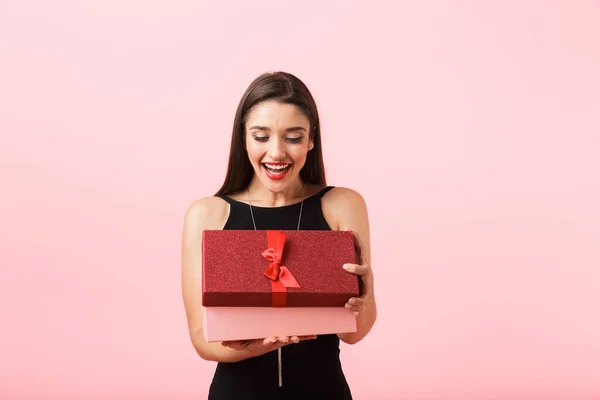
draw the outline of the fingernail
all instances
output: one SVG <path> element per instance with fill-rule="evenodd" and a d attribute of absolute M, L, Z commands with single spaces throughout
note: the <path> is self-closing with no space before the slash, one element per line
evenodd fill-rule
<path fill-rule="evenodd" d="M 345 308 L 352 308 L 352 305 L 348 303 L 346 303 L 345 306 Z"/>
<path fill-rule="evenodd" d="M 356 300 L 352 298 L 353 299 L 349 299 L 348 303 L 353 304 L 357 303 L 356 302 Z"/>
<path fill-rule="evenodd" d="M 359 313 L 358 311 L 354 311 L 353 313 L 356 317 L 357 315 L 358 317 Z"/>
<path fill-rule="evenodd" d="M 343 267 L 345 270 L 349 270 L 350 269 L 350 265 L 348 264 L 344 264 Z"/>

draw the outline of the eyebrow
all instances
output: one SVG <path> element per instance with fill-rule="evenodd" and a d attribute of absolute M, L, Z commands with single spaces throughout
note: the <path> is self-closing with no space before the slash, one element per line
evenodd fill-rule
<path fill-rule="evenodd" d="M 298 127 L 291 127 L 286 129 L 286 132 L 298 131 L 302 131 L 306 132 L 306 129 L 300 126 L 296 126 Z M 259 126 L 258 125 L 250 127 L 250 130 L 256 130 L 267 131 L 271 130 L 269 128 L 264 126 Z"/>

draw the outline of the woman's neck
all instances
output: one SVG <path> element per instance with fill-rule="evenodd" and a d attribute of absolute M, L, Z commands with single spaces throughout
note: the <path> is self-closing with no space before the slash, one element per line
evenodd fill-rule
<path fill-rule="evenodd" d="M 254 205 L 266 207 L 278 207 L 296 203 L 304 197 L 306 193 L 306 188 L 304 183 L 299 179 L 291 183 L 280 192 L 274 192 L 269 190 L 262 184 L 258 178 L 254 177 L 251 182 L 246 191 L 244 200 L 252 202 Z"/>

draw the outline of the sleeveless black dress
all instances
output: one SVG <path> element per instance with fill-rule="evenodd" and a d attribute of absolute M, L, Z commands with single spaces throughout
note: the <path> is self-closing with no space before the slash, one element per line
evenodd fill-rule
<path fill-rule="evenodd" d="M 248 400 L 303 399 L 352 400 L 351 393 L 340 363 L 340 341 L 337 335 L 322 335 L 314 339 L 282 347 L 282 387 L 279 387 L 278 359 L 277 350 L 263 355 L 233 363 L 218 363 L 209 391 L 208 400 Z M 300 209 L 300 203 L 272 208 L 252 206 L 257 230 L 275 229 L 292 230 L 297 229 Z M 321 202 L 322 196 L 333 187 L 328 186 L 315 195 L 305 199 L 302 214 L 300 230 L 331 230 L 322 213 Z M 230 204 L 230 212 L 224 230 L 250 230 L 254 229 L 249 205 L 232 199 L 226 196 L 219 196 Z"/>

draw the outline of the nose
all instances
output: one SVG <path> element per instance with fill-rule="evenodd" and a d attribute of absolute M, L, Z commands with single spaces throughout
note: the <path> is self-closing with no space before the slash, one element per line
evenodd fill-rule
<path fill-rule="evenodd" d="M 286 153 L 285 143 L 284 142 L 280 137 L 276 136 L 271 141 L 269 149 L 269 153 L 270 157 L 274 160 L 281 160 L 285 159 Z"/>

